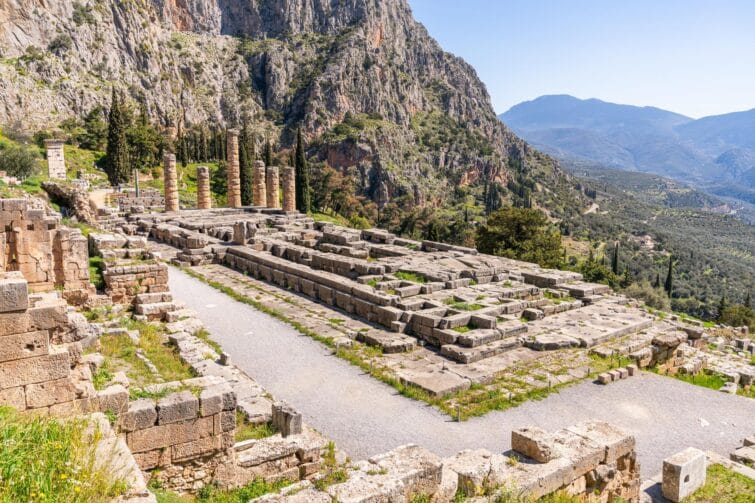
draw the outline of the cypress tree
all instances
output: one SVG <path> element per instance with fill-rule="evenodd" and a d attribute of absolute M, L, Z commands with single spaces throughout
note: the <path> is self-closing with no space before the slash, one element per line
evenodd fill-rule
<path fill-rule="evenodd" d="M 751 308 L 751 295 L 749 291 L 748 291 L 745 299 L 744 306 L 747 308 Z"/>
<path fill-rule="evenodd" d="M 722 294 L 718 307 L 717 312 L 717 321 L 721 322 L 723 318 L 723 314 L 727 306 L 726 297 L 725 299 L 725 294 Z"/>
<path fill-rule="evenodd" d="M 660 286 L 660 276 L 659 272 L 657 272 L 655 281 L 653 285 L 654 288 L 659 288 Z"/>
<path fill-rule="evenodd" d="M 614 253 L 612 259 L 612 272 L 617 275 L 619 274 L 619 244 L 618 240 L 615 244 Z"/>
<path fill-rule="evenodd" d="M 108 142 L 106 152 L 106 159 L 105 170 L 111 185 L 115 186 L 127 182 L 129 178 L 128 146 L 126 134 L 127 127 L 124 109 L 123 99 L 113 88 L 111 99 L 111 105 L 108 120 Z"/>
<path fill-rule="evenodd" d="M 295 166 L 296 200 L 298 211 L 305 214 L 311 212 L 311 198 L 310 175 L 302 138 L 301 127 L 297 128 L 297 139 L 294 162 Z"/>
<path fill-rule="evenodd" d="M 669 257 L 669 264 L 667 276 L 664 285 L 664 289 L 670 298 L 672 292 L 673 286 L 673 257 L 671 254 Z"/>
<path fill-rule="evenodd" d="M 252 204 L 252 188 L 254 153 L 254 148 L 252 144 L 251 132 L 250 131 L 246 119 L 243 124 L 240 136 L 239 162 L 240 168 L 241 200 L 243 206 L 247 206 Z"/>
<path fill-rule="evenodd" d="M 272 166 L 273 164 L 272 146 L 270 141 L 266 140 L 265 148 L 263 158 L 264 161 L 266 166 Z"/>

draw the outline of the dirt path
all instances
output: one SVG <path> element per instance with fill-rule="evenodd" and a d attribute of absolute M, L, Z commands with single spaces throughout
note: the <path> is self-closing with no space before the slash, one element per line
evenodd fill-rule
<path fill-rule="evenodd" d="M 417 443 L 445 457 L 462 449 L 483 447 L 499 452 L 510 448 L 510 429 L 533 424 L 548 429 L 557 429 L 591 418 L 613 422 L 636 436 L 643 477 L 653 476 L 660 471 L 662 459 L 689 446 L 711 450 L 727 455 L 746 436 L 755 431 L 755 400 L 693 386 L 674 379 L 648 374 L 604 386 L 586 383 L 567 388 L 541 401 L 530 402 L 511 410 L 493 413 L 458 424 L 430 407 L 397 394 L 394 389 L 363 374 L 361 370 L 334 356 L 327 348 L 296 331 L 290 326 L 233 299 L 176 269 L 170 269 L 170 285 L 174 296 L 196 311 L 213 336 L 232 357 L 233 361 L 276 397 L 287 401 L 302 412 L 306 421 L 332 439 L 354 459 L 361 459 L 406 443 Z"/>

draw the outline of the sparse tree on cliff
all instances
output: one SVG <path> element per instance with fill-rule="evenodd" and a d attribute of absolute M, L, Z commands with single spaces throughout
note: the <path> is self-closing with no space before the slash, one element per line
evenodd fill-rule
<path fill-rule="evenodd" d="M 106 151 L 106 157 L 105 170 L 111 185 L 115 186 L 123 183 L 128 182 L 130 173 L 128 151 L 129 148 L 126 134 L 128 125 L 124 107 L 123 98 L 113 89 L 112 93 L 110 110 L 108 120 L 108 143 Z"/>
<path fill-rule="evenodd" d="M 297 128 L 297 138 L 294 163 L 295 163 L 295 170 L 296 196 L 297 210 L 303 213 L 309 213 L 311 210 L 311 192 L 309 167 L 306 158 L 306 154 L 304 148 L 301 127 Z"/>

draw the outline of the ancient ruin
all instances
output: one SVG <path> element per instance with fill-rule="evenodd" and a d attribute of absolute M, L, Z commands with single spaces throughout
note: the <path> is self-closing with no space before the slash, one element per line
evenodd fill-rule
<path fill-rule="evenodd" d="M 268 208 L 280 208 L 279 178 L 279 168 L 276 166 L 267 166 L 266 171 L 266 200 Z"/>
<path fill-rule="evenodd" d="M 65 180 L 67 176 L 64 155 L 64 140 L 60 139 L 48 139 L 44 141 L 46 149 L 46 155 L 48 167 L 48 176 L 52 179 L 60 179 Z"/>
<path fill-rule="evenodd" d="M 284 167 L 282 170 L 282 184 L 283 202 L 282 207 L 285 212 L 296 212 L 296 178 L 295 169 L 292 167 Z"/>
<path fill-rule="evenodd" d="M 175 212 L 179 210 L 179 203 L 176 159 L 175 154 L 170 153 L 166 153 L 163 159 L 164 163 L 164 183 L 165 205 L 165 212 Z"/>
<path fill-rule="evenodd" d="M 239 156 L 238 131 L 234 130 L 228 130 L 227 135 L 227 192 L 228 206 L 232 208 L 237 208 L 241 207 L 241 195 L 240 172 Z"/>
<path fill-rule="evenodd" d="M 210 209 L 212 206 L 212 200 L 210 186 L 210 179 L 209 168 L 206 166 L 198 166 L 196 174 L 197 182 L 197 209 Z"/>

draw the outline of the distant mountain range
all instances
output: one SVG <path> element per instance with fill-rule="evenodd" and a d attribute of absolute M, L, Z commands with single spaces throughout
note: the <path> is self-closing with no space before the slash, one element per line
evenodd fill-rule
<path fill-rule="evenodd" d="M 567 95 L 549 95 L 519 104 L 499 116 L 502 121 L 530 143 L 564 161 L 588 162 L 605 167 L 652 173 L 673 178 L 714 194 L 755 204 L 755 109 L 747 111 L 695 119 L 654 107 L 641 107 L 616 104 L 594 99 L 583 100 Z"/>

